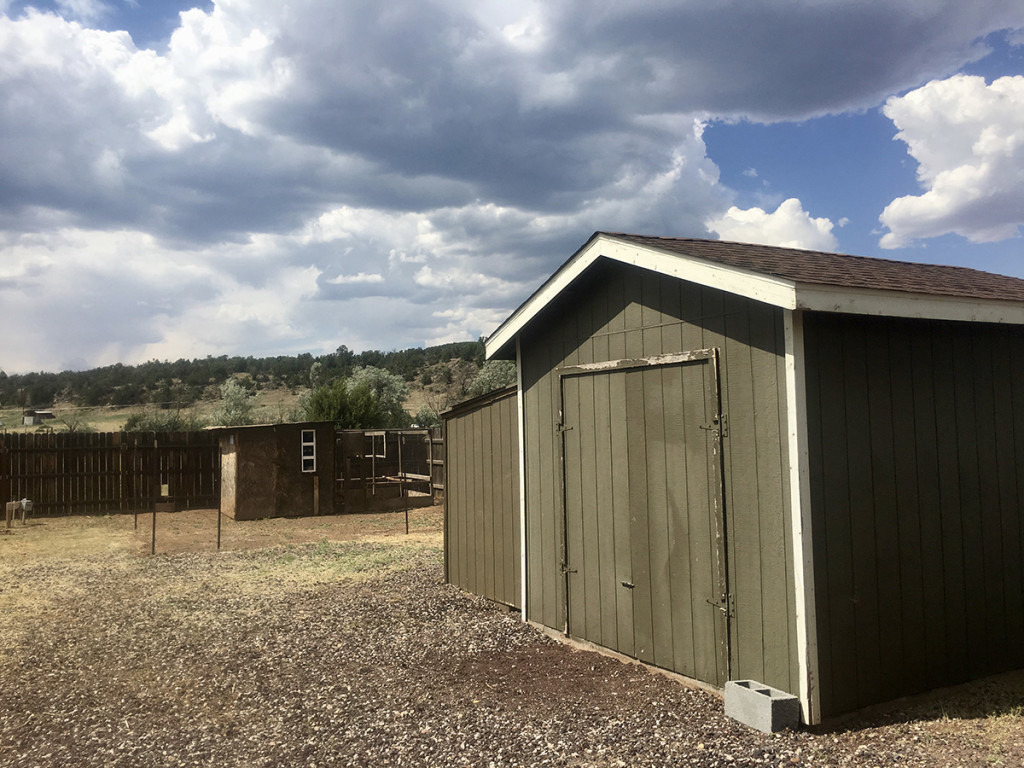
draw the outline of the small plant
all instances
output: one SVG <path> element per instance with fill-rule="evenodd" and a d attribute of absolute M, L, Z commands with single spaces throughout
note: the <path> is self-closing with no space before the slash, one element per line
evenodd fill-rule
<path fill-rule="evenodd" d="M 88 421 L 84 413 L 76 410 L 71 410 L 63 413 L 57 420 L 63 427 L 63 431 L 70 433 L 86 433 L 95 432 L 95 430 Z"/>

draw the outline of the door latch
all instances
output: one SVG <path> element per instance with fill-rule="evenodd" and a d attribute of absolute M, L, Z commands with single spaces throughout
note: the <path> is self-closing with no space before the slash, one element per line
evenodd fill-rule
<path fill-rule="evenodd" d="M 624 587 L 628 589 L 635 589 L 635 585 L 633 583 L 626 581 L 622 581 L 621 584 Z"/>
<path fill-rule="evenodd" d="M 726 414 L 721 414 L 721 415 L 714 417 L 711 424 L 705 425 L 700 425 L 700 429 L 708 431 L 713 431 L 718 430 L 721 437 L 728 437 L 728 419 Z"/>
<path fill-rule="evenodd" d="M 578 569 L 573 568 L 569 568 L 566 563 L 560 563 L 560 570 L 563 575 L 573 573 L 577 573 Z"/>
<path fill-rule="evenodd" d="M 706 602 L 723 613 L 729 618 L 734 618 L 734 613 L 731 596 L 732 595 L 715 599 L 708 598 Z"/>

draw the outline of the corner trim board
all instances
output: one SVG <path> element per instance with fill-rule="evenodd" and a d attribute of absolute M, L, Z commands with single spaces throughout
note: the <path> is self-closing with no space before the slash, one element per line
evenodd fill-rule
<path fill-rule="evenodd" d="M 788 310 L 784 312 L 786 398 L 788 455 L 790 468 L 790 525 L 793 542 L 794 597 L 799 675 L 799 696 L 804 723 L 812 725 L 820 722 L 820 693 L 818 685 L 818 658 L 811 521 L 809 464 L 803 316 L 801 311 Z"/>
<path fill-rule="evenodd" d="M 520 516 L 519 523 L 520 547 L 521 551 L 520 562 L 521 617 L 523 621 L 527 621 L 527 598 L 528 594 L 527 585 L 528 571 L 527 562 L 526 507 L 525 425 L 525 400 L 523 388 L 522 365 L 520 338 L 517 334 L 515 341 L 516 345 L 517 402 L 518 451 L 519 485 L 519 510 Z"/>

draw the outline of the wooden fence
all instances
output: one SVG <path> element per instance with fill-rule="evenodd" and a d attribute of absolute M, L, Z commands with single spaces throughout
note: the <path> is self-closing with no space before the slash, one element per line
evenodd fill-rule
<path fill-rule="evenodd" d="M 342 430 L 337 432 L 335 457 L 337 489 L 336 494 L 339 511 L 346 512 L 401 506 L 412 497 L 418 505 L 434 503 L 443 497 L 444 469 L 443 458 L 443 441 L 440 428 L 433 429 L 385 430 Z"/>
<path fill-rule="evenodd" d="M 0 500 L 16 500 L 27 498 L 33 501 L 33 514 L 77 514 L 152 508 L 156 502 L 171 502 L 177 509 L 218 507 L 220 471 L 218 439 L 215 434 L 202 432 L 153 433 L 56 433 L 0 434 Z"/>
<path fill-rule="evenodd" d="M 443 502 L 445 494 L 445 482 L 446 474 L 444 456 L 445 458 L 445 440 L 443 427 L 431 428 L 428 440 L 428 460 L 431 488 L 435 502 Z"/>

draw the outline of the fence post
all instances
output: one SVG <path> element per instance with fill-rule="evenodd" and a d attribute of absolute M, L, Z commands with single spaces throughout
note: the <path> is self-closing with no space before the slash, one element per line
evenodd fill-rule
<path fill-rule="evenodd" d="M 159 458 L 157 454 L 158 440 L 155 432 L 154 434 L 151 470 L 155 476 L 156 482 L 151 485 L 151 490 L 159 487 L 159 477 L 158 472 L 152 470 L 153 467 L 156 467 Z M 153 501 L 152 522 L 151 555 L 155 555 L 156 527 L 157 504 L 155 495 Z"/>

